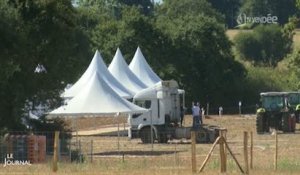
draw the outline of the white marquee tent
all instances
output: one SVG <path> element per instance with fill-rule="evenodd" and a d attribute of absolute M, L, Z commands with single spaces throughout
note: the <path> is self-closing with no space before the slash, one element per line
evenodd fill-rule
<path fill-rule="evenodd" d="M 128 89 L 129 89 L 135 93 L 133 94 L 135 94 L 143 89 L 147 88 L 147 86 L 138 78 L 136 76 L 129 68 L 123 57 L 121 52 L 119 48 L 118 48 L 112 61 L 108 68 L 108 69 L 113 76 L 125 87 Z"/>
<path fill-rule="evenodd" d="M 149 87 L 150 87 L 161 81 L 161 80 L 151 68 L 147 62 L 141 51 L 142 50 L 138 47 L 132 60 L 129 66 L 130 70 L 146 85 Z"/>
<path fill-rule="evenodd" d="M 67 105 L 58 108 L 49 113 L 52 115 L 62 115 L 66 116 L 70 115 L 74 116 L 75 115 L 101 115 L 105 114 L 128 113 L 142 113 L 148 110 L 135 105 L 119 96 L 104 80 L 98 73 L 94 72 L 88 83 L 86 85 L 74 98 L 69 101 Z"/>
<path fill-rule="evenodd" d="M 77 82 L 70 88 L 65 91 L 62 95 L 63 98 L 73 98 L 82 89 L 83 89 L 90 80 L 90 79 L 95 72 L 97 72 L 110 87 L 120 96 L 124 98 L 132 98 L 133 94 L 134 93 L 128 90 L 117 80 L 111 74 L 108 70 L 100 54 L 97 50 L 88 68 L 87 69 Z"/>

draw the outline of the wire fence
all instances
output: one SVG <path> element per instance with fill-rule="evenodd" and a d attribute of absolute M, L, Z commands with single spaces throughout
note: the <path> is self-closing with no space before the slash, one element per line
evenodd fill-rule
<path fill-rule="evenodd" d="M 210 115 L 218 115 L 220 107 L 222 107 L 222 113 L 227 115 L 230 114 L 255 114 L 258 107 L 258 105 L 254 104 L 254 105 L 232 106 L 224 106 L 220 105 L 220 106 L 211 105 L 207 105 L 201 106 L 201 109 L 204 110 L 204 113 Z M 191 108 L 187 108 L 186 112 L 187 114 L 191 114 Z"/>
<path fill-rule="evenodd" d="M 58 160 L 61 162 L 67 162 L 88 163 L 101 162 L 100 166 L 108 166 L 112 163 L 126 164 L 126 166 L 136 167 L 141 169 L 151 167 L 158 167 L 164 169 L 184 169 L 190 171 L 191 169 L 192 151 L 190 139 L 186 139 L 170 140 L 165 144 L 156 143 L 152 144 L 143 144 L 140 139 L 130 139 L 125 135 L 119 134 L 119 138 L 117 134 L 110 136 L 105 135 L 100 136 L 96 135 L 92 136 L 78 136 L 74 133 L 65 133 L 60 133 L 58 151 Z M 1 163 L 6 164 L 8 159 L 22 161 L 29 161 L 33 164 L 38 163 L 46 163 L 52 160 L 53 154 L 54 136 L 54 132 L 35 132 L 31 133 L 19 132 L 8 132 L 10 133 L 0 138 L 0 149 Z M 280 133 L 278 140 L 278 165 L 279 169 L 291 168 L 297 171 L 300 170 L 300 158 L 296 155 L 300 155 L 300 133 L 290 134 L 286 134 Z M 272 169 L 274 164 L 275 140 L 274 136 L 269 134 L 261 135 L 254 134 L 253 141 L 253 166 L 257 169 Z M 227 143 L 235 156 L 242 166 L 245 166 L 244 159 L 244 142 L 242 138 L 243 133 L 238 133 L 242 137 L 235 137 L 231 136 L 227 138 Z M 212 143 L 196 144 L 196 153 L 197 167 L 200 167 L 211 147 Z M 206 168 L 209 169 L 218 169 L 220 165 L 218 150 L 215 150 Z M 228 170 L 237 169 L 228 153 Z"/>

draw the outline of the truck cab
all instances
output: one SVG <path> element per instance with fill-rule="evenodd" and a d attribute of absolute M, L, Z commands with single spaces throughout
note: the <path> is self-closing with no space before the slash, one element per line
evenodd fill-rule
<path fill-rule="evenodd" d="M 179 124 L 180 120 L 181 109 L 180 106 L 184 106 L 184 90 L 179 90 L 177 82 L 173 80 L 167 81 L 162 81 L 156 84 L 152 87 L 147 88 L 137 93 L 133 98 L 133 103 L 150 110 L 146 113 L 142 114 L 135 114 L 129 115 L 128 122 L 130 128 L 128 131 L 128 135 L 131 139 L 137 137 L 139 132 L 146 129 L 147 131 L 152 133 L 152 139 L 162 139 L 159 133 L 165 132 L 164 129 L 171 125 L 176 126 Z M 148 140 L 144 140 L 145 142 L 150 141 Z"/>

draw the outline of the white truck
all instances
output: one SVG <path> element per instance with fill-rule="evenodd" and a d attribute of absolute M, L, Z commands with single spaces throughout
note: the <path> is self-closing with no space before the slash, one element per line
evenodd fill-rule
<path fill-rule="evenodd" d="M 134 96 L 133 101 L 136 105 L 149 109 L 148 113 L 140 114 L 134 114 L 129 116 L 128 121 L 129 127 L 128 134 L 129 138 L 140 138 L 143 143 L 149 143 L 153 142 L 157 140 L 159 144 L 160 143 L 166 143 L 172 139 L 180 139 L 184 138 L 189 139 L 191 138 L 191 130 L 195 130 L 197 134 L 196 135 L 196 142 L 201 143 L 214 142 L 219 134 L 219 127 L 215 126 L 202 125 L 196 128 L 190 127 L 184 127 L 180 126 L 180 115 L 185 105 L 185 90 L 178 89 L 178 85 L 176 81 L 171 80 L 169 81 L 162 81 L 158 83 L 154 86 L 143 90 L 138 93 Z"/>

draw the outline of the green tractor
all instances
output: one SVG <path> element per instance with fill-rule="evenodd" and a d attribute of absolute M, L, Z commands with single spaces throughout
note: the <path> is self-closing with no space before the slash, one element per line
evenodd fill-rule
<path fill-rule="evenodd" d="M 266 92 L 260 94 L 261 98 L 261 108 L 257 109 L 256 128 L 258 134 L 261 134 L 265 132 L 269 132 L 269 129 L 272 128 L 283 131 L 284 132 L 294 132 L 295 130 L 295 116 L 294 112 L 296 112 L 290 107 L 289 100 L 289 93 L 285 92 Z"/>
<path fill-rule="evenodd" d="M 288 99 L 290 110 L 294 112 L 295 117 L 296 121 L 296 123 L 300 123 L 300 92 L 288 92 Z"/>

